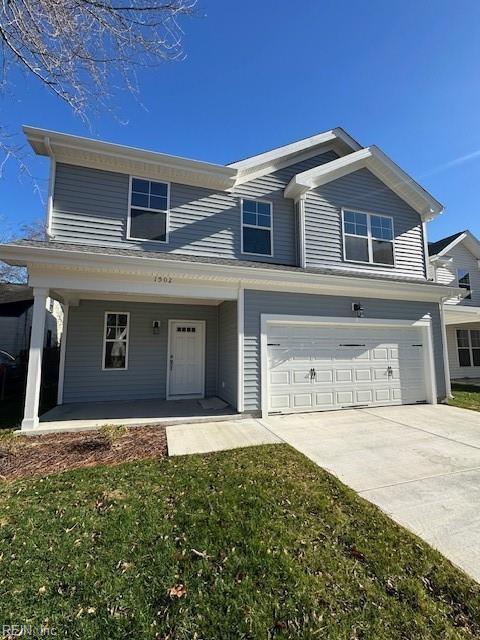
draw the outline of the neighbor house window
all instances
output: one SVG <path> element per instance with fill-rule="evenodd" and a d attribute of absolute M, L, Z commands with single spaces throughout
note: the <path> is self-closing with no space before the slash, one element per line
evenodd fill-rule
<path fill-rule="evenodd" d="M 272 241 L 272 205 L 268 202 L 242 199 L 242 252 L 252 254 L 273 256 Z"/>
<path fill-rule="evenodd" d="M 167 242 L 168 236 L 169 184 L 136 178 L 131 178 L 130 208 L 128 238 L 163 242 Z"/>
<path fill-rule="evenodd" d="M 103 370 L 118 369 L 127 369 L 128 365 L 128 350 L 129 328 L 129 312 L 105 312 L 104 334 L 103 357 Z"/>
<path fill-rule="evenodd" d="M 480 330 L 475 330 L 457 329 L 457 341 L 459 364 L 461 367 L 480 366 Z"/>
<path fill-rule="evenodd" d="M 343 217 L 344 254 L 345 260 L 351 261 L 394 266 L 393 221 L 391 217 L 348 210 L 343 210 Z"/>
<path fill-rule="evenodd" d="M 458 269 L 457 273 L 458 281 L 458 285 L 460 288 L 465 289 L 467 293 L 464 297 L 464 299 L 471 300 L 471 294 L 470 275 L 468 270 Z"/>

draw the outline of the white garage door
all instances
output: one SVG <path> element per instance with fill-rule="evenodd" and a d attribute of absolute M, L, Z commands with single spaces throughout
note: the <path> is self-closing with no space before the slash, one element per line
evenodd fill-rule
<path fill-rule="evenodd" d="M 377 327 L 317 326 L 271 324 L 268 328 L 268 399 L 270 412 L 297 412 L 327 410 L 361 406 L 377 406 L 426 402 L 426 392 L 423 333 L 420 328 Z"/>

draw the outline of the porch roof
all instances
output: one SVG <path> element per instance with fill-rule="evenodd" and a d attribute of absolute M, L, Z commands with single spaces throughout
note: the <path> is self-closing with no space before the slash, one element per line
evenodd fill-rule
<path fill-rule="evenodd" d="M 450 295 L 456 295 L 452 293 L 452 287 L 413 277 L 403 276 L 393 273 L 384 273 L 380 274 L 338 267 L 303 267 L 281 264 L 216 257 L 206 257 L 136 249 L 127 249 L 105 246 L 96 246 L 54 241 L 19 240 L 12 243 L 0 245 L 0 254 L 6 262 L 23 266 L 27 266 L 27 255 L 22 259 L 20 252 L 17 257 L 9 256 L 13 247 L 31 248 L 54 252 L 62 252 L 65 258 L 79 254 L 90 254 L 97 257 L 110 257 L 114 256 L 137 259 L 141 261 L 148 259 L 154 261 L 170 261 L 174 263 L 216 265 L 220 265 L 250 269 L 258 271 L 263 270 L 275 272 L 280 271 L 290 273 L 320 275 L 327 275 L 353 278 L 364 280 L 392 281 L 402 283 L 410 283 L 430 288 L 439 288 L 445 290 L 445 296 L 450 291 Z"/>

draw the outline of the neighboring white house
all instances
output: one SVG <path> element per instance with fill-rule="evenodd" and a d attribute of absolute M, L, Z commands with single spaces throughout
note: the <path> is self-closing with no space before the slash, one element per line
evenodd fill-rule
<path fill-rule="evenodd" d="M 225 166 L 27 127 L 23 130 L 35 152 L 51 159 L 47 241 L 22 241 L 0 246 L 0 258 L 13 265 L 26 266 L 35 298 L 23 430 L 35 429 L 39 425 L 38 408 L 46 301 L 49 296 L 65 304 L 65 328 L 60 360 L 59 405 L 103 401 L 221 397 L 239 412 L 253 414 L 286 413 L 372 406 L 438 402 L 449 394 L 441 301 L 459 294 L 456 281 L 447 286 L 429 281 L 426 223 L 442 211 L 442 205 L 375 146 L 363 147 L 342 129 L 334 129 Z"/>
<path fill-rule="evenodd" d="M 462 294 L 446 300 L 444 308 L 450 375 L 452 379 L 480 377 L 480 243 L 473 234 L 466 230 L 429 244 L 431 275 L 436 282 L 462 289 Z"/>
<path fill-rule="evenodd" d="M 0 350 L 4 350 L 14 356 L 18 355 L 29 348 L 32 320 L 32 316 L 34 297 L 32 288 L 27 285 L 20 284 L 0 283 Z M 56 346 L 60 343 L 63 323 L 63 315 L 61 304 L 50 297 L 46 302 L 46 316 L 44 334 L 44 347 Z"/>

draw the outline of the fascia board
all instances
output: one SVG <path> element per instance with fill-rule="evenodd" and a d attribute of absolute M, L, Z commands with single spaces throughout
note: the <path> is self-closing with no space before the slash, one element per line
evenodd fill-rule
<path fill-rule="evenodd" d="M 434 256 L 442 257 L 446 255 L 450 251 L 458 244 L 463 241 L 466 237 L 466 233 L 462 233 L 462 234 L 453 240 L 450 244 L 445 247 Z"/>
<path fill-rule="evenodd" d="M 334 141 L 338 138 L 333 129 L 317 135 L 306 138 L 271 150 L 227 165 L 228 167 L 240 170 L 246 170 L 272 162 L 286 156 L 301 152 L 307 149 Z"/>
<path fill-rule="evenodd" d="M 442 211 L 443 206 L 431 196 L 382 152 L 378 147 L 372 146 L 360 150 L 338 159 L 296 175 L 291 180 L 284 192 L 284 197 L 295 198 L 313 188 L 321 186 L 362 168 L 367 168 L 373 173 L 387 186 L 417 211 L 423 221 L 431 219 Z"/>
<path fill-rule="evenodd" d="M 85 158 L 89 154 L 104 162 L 107 167 L 110 161 L 117 165 L 117 170 L 121 169 L 121 162 L 125 161 L 142 163 L 152 167 L 162 167 L 174 173 L 178 172 L 179 178 L 190 175 L 195 177 L 195 183 L 204 181 L 208 184 L 218 183 L 218 188 L 226 189 L 233 186 L 237 173 L 235 169 L 224 166 L 136 148 L 40 129 L 24 126 L 23 130 L 34 151 L 39 155 L 52 155 L 60 161 L 75 162 L 84 165 L 89 162 Z"/>
<path fill-rule="evenodd" d="M 371 157 L 371 151 L 367 148 L 355 152 L 301 173 L 294 176 L 285 189 L 284 196 L 288 198 L 295 198 L 311 189 L 330 182 L 359 169 L 365 166 L 366 160 Z"/>
<path fill-rule="evenodd" d="M 404 299 L 431 300 L 436 301 L 461 294 L 462 290 L 454 287 L 446 287 L 446 285 L 374 280 L 367 277 L 363 279 L 341 275 L 320 274 L 267 269 L 223 264 L 178 262 L 167 259 L 116 255 L 112 254 L 89 254 L 85 252 L 13 245 L 0 245 L 0 257 L 11 264 L 50 267 L 88 271 L 97 269 L 131 273 L 149 273 L 163 271 L 175 272 L 191 279 L 208 279 L 220 281 L 265 284 L 297 287 L 301 286 L 310 287 L 318 292 L 324 291 L 338 295 L 362 295 L 376 297 L 385 296 L 391 298 L 401 294 Z"/>

